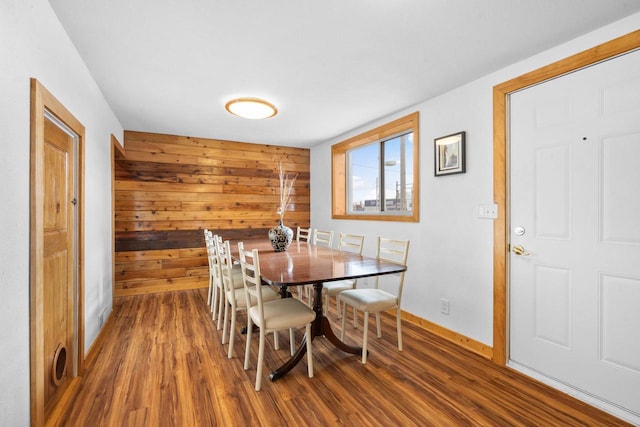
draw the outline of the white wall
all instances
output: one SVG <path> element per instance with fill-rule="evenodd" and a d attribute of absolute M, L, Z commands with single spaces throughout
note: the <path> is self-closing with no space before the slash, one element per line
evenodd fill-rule
<path fill-rule="evenodd" d="M 28 426 L 30 421 L 29 366 L 29 222 L 30 77 L 37 78 L 86 128 L 85 164 L 86 168 L 85 209 L 86 214 L 85 231 L 86 258 L 85 263 L 85 349 L 91 345 L 99 330 L 98 314 L 104 309 L 111 311 L 111 246 L 110 133 L 122 140 L 122 128 L 46 0 L 3 0 L 0 4 L 0 142 L 2 149 L 0 160 L 0 222 L 2 229 L 0 252 L 0 359 L 2 363 L 0 371 L 0 425 L 13 426 Z"/>
<path fill-rule="evenodd" d="M 475 207 L 492 201 L 492 133 L 491 90 L 493 85 L 636 29 L 640 27 L 640 13 L 419 105 L 385 118 L 312 149 L 311 217 L 313 226 L 367 234 L 365 253 L 374 254 L 373 237 L 380 234 L 412 239 L 403 309 L 487 344 L 492 343 L 492 222 L 476 218 Z M 2 244 L 0 248 L 0 357 L 2 364 L 0 380 L 0 425 L 29 426 L 29 77 L 38 78 L 86 127 L 85 320 L 85 349 L 89 347 L 99 332 L 99 312 L 111 310 L 110 133 L 122 140 L 122 127 L 109 107 L 46 0 L 3 0 L 0 4 L 0 141 L 3 151 L 0 161 L 0 223 L 2 227 Z M 330 174 L 330 147 L 333 143 L 419 109 L 421 142 L 420 223 L 412 224 L 331 220 L 329 187 L 325 184 Z M 433 138 L 466 129 L 468 169 L 467 174 L 438 178 L 433 177 Z M 450 316 L 440 315 L 438 301 L 441 296 L 451 301 Z"/>
<path fill-rule="evenodd" d="M 493 202 L 493 172 L 492 87 L 515 77 L 628 33 L 640 29 L 640 13 L 627 18 L 458 88 L 440 96 L 371 123 L 313 148 L 311 152 L 311 226 L 325 229 L 366 234 L 364 254 L 375 255 L 375 237 L 379 235 L 411 240 L 402 306 L 404 310 L 487 345 L 493 345 L 493 221 L 477 218 L 477 206 Z M 403 223 L 367 221 L 331 220 L 331 189 L 327 184 L 331 173 L 331 145 L 414 111 L 420 111 L 420 223 Z M 441 177 L 433 176 L 433 139 L 459 131 L 466 131 L 467 173 Z M 441 314 L 439 302 L 442 297 L 450 300 L 450 315 Z"/>

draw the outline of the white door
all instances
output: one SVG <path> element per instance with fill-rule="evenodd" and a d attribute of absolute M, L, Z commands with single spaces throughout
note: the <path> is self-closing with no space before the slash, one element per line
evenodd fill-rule
<path fill-rule="evenodd" d="M 640 52 L 634 52 L 515 93 L 510 98 L 510 247 L 509 343 L 510 360 L 530 370 L 640 417 Z"/>

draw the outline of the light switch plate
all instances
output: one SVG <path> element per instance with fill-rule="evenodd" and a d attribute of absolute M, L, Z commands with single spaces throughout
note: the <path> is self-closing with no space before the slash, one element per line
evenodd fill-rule
<path fill-rule="evenodd" d="M 440 309 L 441 313 L 446 314 L 444 315 L 449 315 L 449 300 L 445 299 L 446 298 L 441 298 L 440 301 Z"/>
<path fill-rule="evenodd" d="M 493 203 L 495 204 L 481 205 L 478 208 L 478 218 L 487 219 L 497 219 L 498 215 L 498 209 L 497 204 Z"/>

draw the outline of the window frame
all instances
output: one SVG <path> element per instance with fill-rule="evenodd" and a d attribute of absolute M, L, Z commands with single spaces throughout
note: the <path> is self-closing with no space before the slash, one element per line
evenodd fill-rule
<path fill-rule="evenodd" d="M 340 219 L 405 222 L 419 222 L 419 113 L 415 112 L 333 145 L 331 149 L 332 165 L 332 219 Z M 388 214 L 386 210 L 379 213 L 358 214 L 350 213 L 347 204 L 348 196 L 347 151 L 406 132 L 413 132 L 413 187 L 412 198 L 413 210 L 411 215 Z"/>

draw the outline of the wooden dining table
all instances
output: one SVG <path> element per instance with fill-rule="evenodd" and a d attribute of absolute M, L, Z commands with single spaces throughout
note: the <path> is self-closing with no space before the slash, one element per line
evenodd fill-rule
<path fill-rule="evenodd" d="M 337 348 L 348 353 L 361 356 L 363 348 L 348 345 L 341 341 L 333 332 L 328 318 L 324 316 L 322 300 L 323 283 L 340 280 L 362 278 L 404 272 L 406 266 L 374 258 L 302 242 L 294 241 L 286 251 L 275 252 L 268 239 L 262 240 L 248 240 L 243 242 L 245 250 L 258 249 L 262 283 L 279 288 L 282 297 L 291 297 L 287 287 L 310 284 L 314 287 L 313 309 L 316 314 L 311 331 L 311 339 L 318 337 L 325 337 Z M 294 355 L 283 365 L 270 373 L 270 378 L 273 382 L 286 374 L 302 359 L 306 352 L 305 337 Z M 238 258 L 237 243 L 233 242 L 232 251 L 234 258 Z"/>

